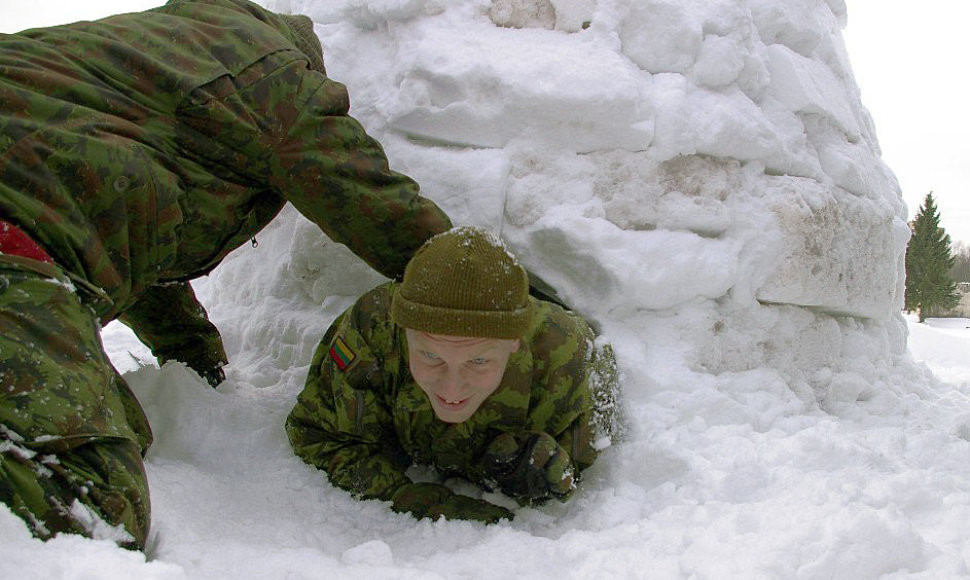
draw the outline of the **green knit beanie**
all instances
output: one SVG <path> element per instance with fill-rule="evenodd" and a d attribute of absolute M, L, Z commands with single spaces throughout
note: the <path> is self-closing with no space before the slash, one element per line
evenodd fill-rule
<path fill-rule="evenodd" d="M 308 57 L 310 64 L 310 68 L 325 74 L 322 46 L 319 39 L 314 30 L 313 21 L 305 15 L 299 15 L 279 14 L 279 16 L 292 32 L 292 38 L 298 50 Z"/>
<path fill-rule="evenodd" d="M 469 227 L 458 227 L 431 238 L 415 254 L 406 267 L 403 280 L 393 297 L 391 315 L 393 322 L 399 326 L 441 335 L 488 338 L 513 339 L 522 337 L 528 328 L 532 314 L 527 273 L 498 238 L 485 230 Z"/>

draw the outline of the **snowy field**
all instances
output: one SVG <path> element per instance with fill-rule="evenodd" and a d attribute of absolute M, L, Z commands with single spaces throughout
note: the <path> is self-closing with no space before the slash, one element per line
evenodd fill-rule
<path fill-rule="evenodd" d="M 614 345 L 622 375 L 625 437 L 606 449 L 569 503 L 519 510 L 514 521 L 488 527 L 468 522 L 419 522 L 378 502 L 357 502 L 291 454 L 282 424 L 303 384 L 312 352 L 333 317 L 381 279 L 289 208 L 258 237 L 258 247 L 243 246 L 195 288 L 224 337 L 230 360 L 226 383 L 214 391 L 178 363 L 157 370 L 146 350 L 117 324 L 105 330 L 106 348 L 152 419 L 156 440 L 146 459 L 153 504 L 153 533 L 148 557 L 75 536 L 33 541 L 21 522 L 0 506 L 0 579 L 302 580 L 340 578 L 489 579 L 846 579 L 970 577 L 970 371 L 967 321 L 935 321 L 921 326 L 902 316 L 902 261 L 908 234 L 899 186 L 880 158 L 875 129 L 860 97 L 840 33 L 849 20 L 844 0 L 276 0 L 268 7 L 311 15 L 325 49 L 328 73 L 349 87 L 353 113 L 385 147 L 393 167 L 410 175 L 459 223 L 488 227 L 501 235 L 526 266 L 547 280 Z"/>
<path fill-rule="evenodd" d="M 291 454 L 281 423 L 301 385 L 297 370 L 272 387 L 243 386 L 233 371 L 227 385 L 214 392 L 179 365 L 128 372 L 155 426 L 156 443 L 147 460 L 154 505 L 154 542 L 150 560 L 104 542 L 65 536 L 43 543 L 30 537 L 23 523 L 0 505 L 0 577 L 21 580 L 229 580 L 525 578 L 541 579 L 634 578 L 665 579 L 793 579 L 960 578 L 970 576 L 967 522 L 970 517 L 970 361 L 970 320 L 931 320 L 922 325 L 908 317 L 911 350 L 921 372 L 944 378 L 918 393 L 890 398 L 875 409 L 864 403 L 837 416 L 786 409 L 778 392 L 758 392 L 756 376 L 739 412 L 762 417 L 752 425 L 730 421 L 714 410 L 739 405 L 708 389 L 685 389 L 682 398 L 667 394 L 638 412 L 647 435 L 615 445 L 600 461 L 569 505 L 520 511 L 515 521 L 491 527 L 464 522 L 421 522 L 391 513 L 383 503 L 354 501 Z M 124 327 L 111 325 L 105 334 L 108 350 L 120 368 L 133 369 L 150 356 Z"/>

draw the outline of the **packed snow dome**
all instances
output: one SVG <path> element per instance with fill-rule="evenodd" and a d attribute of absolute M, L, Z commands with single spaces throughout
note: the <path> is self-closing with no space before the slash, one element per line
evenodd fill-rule
<path fill-rule="evenodd" d="M 417 521 L 377 501 L 358 502 L 292 454 L 282 424 L 303 385 L 312 352 L 332 319 L 382 278 L 291 209 L 196 286 L 229 350 L 228 381 L 215 392 L 178 363 L 155 369 L 146 350 L 118 325 L 105 330 L 106 348 L 147 408 L 157 440 L 146 460 L 152 490 L 154 539 L 147 561 L 107 543 L 66 536 L 41 544 L 7 511 L 0 510 L 5 564 L 27 577 L 250 579 L 373 578 L 941 578 L 967 573 L 966 523 L 970 514 L 967 395 L 934 379 L 906 350 L 907 323 L 901 315 L 906 213 L 896 180 L 882 161 L 872 121 L 862 103 L 840 33 L 849 18 L 844 0 L 266 0 L 269 9 L 310 15 L 324 47 L 327 73 L 350 88 L 352 113 L 383 144 L 393 168 L 414 177 L 457 224 L 481 226 L 498 233 L 526 267 L 543 278 L 615 348 L 622 376 L 623 436 L 604 451 L 569 503 L 518 510 L 515 520 L 491 526 L 468 522 Z"/>
<path fill-rule="evenodd" d="M 268 7 L 311 15 L 324 45 L 329 76 L 349 85 L 353 113 L 384 144 L 394 167 L 414 177 L 457 223 L 483 226 L 501 234 L 527 267 L 557 288 L 567 302 L 592 320 L 620 351 L 628 406 L 654 401 L 659 391 L 718 384 L 732 398 L 752 370 L 792 392 L 800 406 L 828 411 L 888 389 L 906 342 L 901 310 L 902 262 L 908 231 L 898 185 L 881 160 L 872 122 L 862 104 L 839 31 L 848 17 L 843 1 L 650 0 L 330 1 L 279 0 Z M 279 255 L 289 266 L 286 272 L 237 287 L 245 292 L 285 285 L 277 294 L 291 296 L 294 281 L 303 282 L 311 304 L 366 290 L 375 280 L 346 275 L 356 260 L 336 262 L 310 227 Z M 239 304 L 237 297 L 219 296 L 217 302 Z"/>

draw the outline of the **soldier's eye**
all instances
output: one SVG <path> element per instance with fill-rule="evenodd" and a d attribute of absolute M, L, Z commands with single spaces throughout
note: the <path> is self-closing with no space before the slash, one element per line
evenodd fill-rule
<path fill-rule="evenodd" d="M 491 361 L 487 358 L 483 358 L 479 357 L 480 358 L 475 358 L 470 361 L 473 365 L 477 365 L 479 366 L 487 364 Z"/>
<path fill-rule="evenodd" d="M 426 358 L 432 360 L 439 360 L 440 358 L 437 354 L 432 352 L 426 351 L 422 351 L 422 355 Z"/>

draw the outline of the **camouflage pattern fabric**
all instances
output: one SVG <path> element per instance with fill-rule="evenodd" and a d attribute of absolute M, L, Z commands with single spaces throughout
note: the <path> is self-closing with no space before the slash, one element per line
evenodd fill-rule
<path fill-rule="evenodd" d="M 90 443 L 52 454 L 8 440 L 0 451 L 0 500 L 25 521 L 34 535 L 42 539 L 48 539 L 60 533 L 71 533 L 115 541 L 122 547 L 141 550 L 145 548 L 150 524 L 150 511 L 147 479 L 138 448 L 131 441 L 105 438 L 96 443 Z"/>
<path fill-rule="evenodd" d="M 345 87 L 311 67 L 310 58 L 297 49 L 298 34 L 281 17 L 245 0 L 183 0 L 141 13 L 0 36 L 0 216 L 16 224 L 41 245 L 68 274 L 102 288 L 111 301 L 94 305 L 102 322 L 115 318 L 156 282 L 188 280 L 212 269 L 225 255 L 255 235 L 287 202 L 387 277 L 399 277 L 411 255 L 428 237 L 450 228 L 450 221 L 436 205 L 421 196 L 412 179 L 390 170 L 383 150 L 348 113 L 349 101 Z"/>
<path fill-rule="evenodd" d="M 88 445 L 98 449 L 144 443 L 147 426 L 122 380 L 116 377 L 97 340 L 98 326 L 123 315 L 163 358 L 185 359 L 204 375 L 225 358 L 217 333 L 188 293 L 166 303 L 158 293 L 210 271 L 231 251 L 250 239 L 289 202 L 334 240 L 343 243 L 383 275 L 399 277 L 411 255 L 429 237 L 452 227 L 437 205 L 421 196 L 414 180 L 390 170 L 383 150 L 350 115 L 346 89 L 325 76 L 320 45 L 305 17 L 282 17 L 245 0 L 175 0 L 150 11 L 0 36 L 0 217 L 19 227 L 55 260 L 58 283 L 22 280 L 0 297 L 0 305 L 13 328 L 4 331 L 0 360 L 4 393 L 0 403 L 0 447 L 52 444 L 71 451 Z M 131 511 L 100 508 L 106 522 L 124 522 L 138 544 L 147 529 L 147 486 L 129 448 L 124 460 L 100 462 L 117 479 L 116 467 L 128 464 Z M 21 486 L 3 496 L 5 503 L 33 513 L 35 532 L 42 536 L 50 510 L 33 511 L 45 501 L 22 499 Z M 4 469 L 20 480 L 34 472 L 41 489 L 48 484 L 40 464 L 14 466 L 5 460 Z M 202 333 L 204 345 L 195 353 L 182 337 L 165 336 L 186 327 Z M 75 474 L 100 481 L 79 463 Z M 41 380 L 52 373 L 64 375 L 61 383 Z M 83 306 L 69 302 L 68 293 L 79 297 Z M 57 489 L 69 487 L 67 472 Z"/>
<path fill-rule="evenodd" d="M 501 488 L 524 503 L 539 503 L 550 497 L 567 497 L 574 480 L 559 488 L 566 471 L 574 478 L 596 459 L 595 439 L 604 434 L 596 425 L 591 386 L 604 383 L 591 377 L 594 357 L 601 357 L 598 366 L 616 368 L 611 352 L 593 347 L 593 333 L 580 317 L 555 305 L 534 299 L 534 317 L 518 351 L 512 354 L 500 385 L 469 419 L 459 424 L 442 422 L 434 415 L 429 399 L 409 374 L 406 333 L 390 321 L 390 302 L 398 286 L 390 282 L 365 294 L 331 326 L 315 353 L 305 386 L 285 425 L 296 455 L 327 473 L 332 483 L 360 497 L 394 501 L 394 507 L 421 517 L 440 515 L 494 521 L 503 515 L 481 512 L 482 505 L 470 503 L 465 514 L 454 507 L 438 514 L 426 510 L 448 499 L 438 487 L 431 488 L 424 499 L 404 472 L 413 463 L 431 466 L 443 477 L 460 477 L 490 488 Z M 523 469 L 508 469 L 512 459 L 532 455 L 540 433 L 549 441 L 543 441 L 544 463 L 559 469 L 559 481 L 547 486 L 544 465 L 537 466 L 542 476 L 524 475 Z"/>
<path fill-rule="evenodd" d="M 93 535 L 101 527 L 121 527 L 128 532 L 121 544 L 142 548 L 149 529 L 149 497 L 141 456 L 152 440 L 146 417 L 122 378 L 111 367 L 101 345 L 99 325 L 87 307 L 82 304 L 72 284 L 56 266 L 23 258 L 0 255 L 0 499 L 25 520 L 34 533 L 43 539 L 62 531 Z"/>

